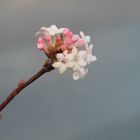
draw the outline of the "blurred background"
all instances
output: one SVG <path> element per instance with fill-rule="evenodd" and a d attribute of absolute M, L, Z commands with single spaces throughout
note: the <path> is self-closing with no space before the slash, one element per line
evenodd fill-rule
<path fill-rule="evenodd" d="M 94 64 L 89 66 L 89 72 L 84 79 L 77 81 L 73 81 L 69 71 L 62 75 L 55 70 L 50 73 L 45 75 L 27 88 L 8 105 L 3 112 L 3 117 L 0 121 L 0 140 L 46 140 L 133 140 L 140 140 L 140 54 L 140 0 L 51 0 L 0 0 L 0 102 L 8 96 L 10 92 L 17 84 L 19 80 L 26 79 L 38 71 L 42 65 L 45 59 L 45 55 L 36 49 L 36 41 L 35 32 L 39 30 L 42 26 L 49 26 L 54 23 L 59 27 L 68 27 L 77 34 L 81 30 L 90 35 L 95 46 L 94 53 L 98 59 Z"/>

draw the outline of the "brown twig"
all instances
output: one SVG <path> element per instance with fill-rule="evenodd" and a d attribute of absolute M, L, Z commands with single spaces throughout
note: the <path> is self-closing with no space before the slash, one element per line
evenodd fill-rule
<path fill-rule="evenodd" d="M 16 96 L 25 88 L 40 77 L 41 76 L 47 72 L 48 72 L 54 69 L 52 66 L 52 62 L 50 62 L 46 61 L 42 68 L 40 69 L 42 70 L 40 70 L 34 75 L 29 79 L 27 81 L 21 80 L 18 85 L 10 94 L 0 105 L 0 112 L 9 104 L 12 99 Z"/>

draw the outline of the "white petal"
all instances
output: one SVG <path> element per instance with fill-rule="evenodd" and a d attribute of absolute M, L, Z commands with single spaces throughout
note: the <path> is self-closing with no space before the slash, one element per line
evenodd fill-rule
<path fill-rule="evenodd" d="M 90 58 L 92 62 L 96 61 L 97 59 L 97 57 L 92 55 L 91 54 Z"/>
<path fill-rule="evenodd" d="M 47 31 L 47 27 L 44 26 L 40 28 L 42 29 L 40 30 Z"/>
<path fill-rule="evenodd" d="M 86 67 L 85 72 L 86 75 L 88 73 L 88 69 Z"/>
<path fill-rule="evenodd" d="M 90 44 L 89 49 L 90 52 L 92 52 L 93 46 L 93 44 Z"/>
<path fill-rule="evenodd" d="M 55 62 L 51 65 L 55 68 L 56 68 L 60 67 L 61 63 L 62 62 Z"/>
<path fill-rule="evenodd" d="M 64 29 L 65 28 L 61 28 L 57 30 L 58 35 L 59 33 L 63 33 Z"/>
<path fill-rule="evenodd" d="M 84 34 L 81 30 L 80 32 L 80 36 L 83 38 L 84 38 Z"/>
<path fill-rule="evenodd" d="M 54 36 L 57 30 L 57 27 L 55 25 L 51 25 L 48 29 L 47 27 L 47 32 L 48 30 L 49 34 L 53 36 L 53 34 Z"/>
<path fill-rule="evenodd" d="M 58 53 L 56 56 L 58 61 L 63 61 L 64 59 L 64 55 L 62 53 Z"/>
<path fill-rule="evenodd" d="M 68 50 L 66 50 L 62 53 L 65 55 L 69 54 L 68 53 Z"/>
<path fill-rule="evenodd" d="M 74 63 L 73 70 L 74 71 L 78 71 L 80 67 L 77 63 Z"/>
<path fill-rule="evenodd" d="M 90 36 L 85 36 L 85 40 L 88 44 L 90 41 Z"/>
<path fill-rule="evenodd" d="M 74 55 L 76 55 L 78 53 L 78 49 L 77 48 L 73 46 L 72 53 Z"/>
<path fill-rule="evenodd" d="M 87 63 L 90 64 L 91 60 L 91 55 L 88 54 L 86 58 Z"/>
<path fill-rule="evenodd" d="M 39 31 L 35 33 L 35 36 L 38 36 L 43 32 Z"/>
<path fill-rule="evenodd" d="M 66 62 L 72 62 L 74 59 L 74 55 L 72 54 L 67 54 L 65 57 Z"/>
<path fill-rule="evenodd" d="M 77 61 L 78 65 L 83 67 L 87 65 L 87 61 L 83 59 L 80 59 Z"/>
<path fill-rule="evenodd" d="M 74 65 L 74 63 L 72 62 L 68 62 L 70 63 L 67 63 L 68 68 L 71 68 L 72 69 Z"/>
<path fill-rule="evenodd" d="M 80 78 L 84 78 L 86 73 L 86 69 L 82 67 L 79 69 L 80 73 Z"/>
<path fill-rule="evenodd" d="M 51 25 L 51 27 L 50 27 L 52 31 L 57 31 L 59 29 L 55 26 L 57 25 Z"/>
<path fill-rule="evenodd" d="M 73 79 L 76 80 L 80 79 L 80 75 L 78 71 L 74 71 L 73 74 Z"/>
<path fill-rule="evenodd" d="M 82 50 L 80 51 L 79 51 L 77 55 L 77 59 L 85 59 L 86 55 L 86 51 Z"/>
<path fill-rule="evenodd" d="M 67 70 L 67 65 L 66 65 L 62 63 L 60 67 L 59 68 L 59 73 L 62 74 Z"/>
<path fill-rule="evenodd" d="M 80 34 L 81 38 L 86 42 L 84 43 L 89 43 L 90 41 L 90 36 L 87 35 L 86 37 L 83 32 L 80 31 Z"/>

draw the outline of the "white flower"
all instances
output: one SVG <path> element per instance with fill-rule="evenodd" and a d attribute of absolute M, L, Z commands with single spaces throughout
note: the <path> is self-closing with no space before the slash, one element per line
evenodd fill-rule
<path fill-rule="evenodd" d="M 68 51 L 64 51 L 63 53 L 59 53 L 56 55 L 57 61 L 52 65 L 53 67 L 58 69 L 60 74 L 64 73 L 68 68 L 72 70 L 73 72 L 73 79 L 76 80 L 83 78 L 84 78 L 85 75 L 88 71 L 88 69 L 84 67 L 91 62 L 96 60 L 96 57 L 92 55 L 92 53 L 93 45 L 88 46 L 88 43 L 86 46 L 86 50 L 80 50 L 79 52 L 77 48 L 73 46 L 71 53 L 68 53 Z"/>
<path fill-rule="evenodd" d="M 76 58 L 76 62 L 79 66 L 83 67 L 87 65 L 87 61 L 85 60 L 86 56 L 86 51 L 82 50 L 78 52 Z"/>
<path fill-rule="evenodd" d="M 58 53 L 56 57 L 58 61 L 53 63 L 53 65 L 51 65 L 55 68 L 58 68 L 60 74 L 64 73 L 67 69 L 68 68 L 66 64 L 67 63 L 62 62 L 64 61 L 64 55 L 62 53 Z"/>
<path fill-rule="evenodd" d="M 65 54 L 65 55 L 61 53 L 58 53 L 56 56 L 56 57 L 58 61 L 53 63 L 53 65 L 51 65 L 55 68 L 58 68 L 60 74 L 64 73 L 68 68 L 71 68 L 72 69 L 74 65 L 74 55 L 72 53 L 68 54 Z"/>
<path fill-rule="evenodd" d="M 93 62 L 97 60 L 97 57 L 92 55 L 93 44 L 92 43 L 89 47 L 88 44 L 86 44 L 86 60 L 89 65 L 92 61 Z"/>
<path fill-rule="evenodd" d="M 86 73 L 88 72 L 88 69 L 87 69 L 83 67 L 81 67 L 77 65 L 75 65 L 75 67 L 73 69 L 73 79 L 76 80 L 84 78 Z"/>
<path fill-rule="evenodd" d="M 78 53 L 78 49 L 75 47 L 73 47 L 72 52 L 72 54 L 73 52 L 75 56 L 74 65 L 72 69 L 73 71 L 73 79 L 76 80 L 83 78 L 84 78 L 84 77 L 88 70 L 85 68 L 84 68 L 87 64 L 86 59 L 85 61 L 86 55 L 86 51 L 82 50 L 81 49 Z"/>
<path fill-rule="evenodd" d="M 71 53 L 70 54 L 66 54 L 65 57 L 65 62 L 67 66 L 67 67 L 72 69 L 74 65 L 74 62 L 75 58 L 74 60 L 75 56 Z"/>
<path fill-rule="evenodd" d="M 56 25 L 52 25 L 49 27 L 44 27 L 46 26 L 42 27 L 41 27 L 40 31 L 36 33 L 36 37 L 37 36 L 41 34 L 52 36 L 55 36 L 53 35 L 63 33 L 64 28 L 57 28 Z"/>
<path fill-rule="evenodd" d="M 63 32 L 64 28 L 60 28 L 59 30 L 56 26 L 57 25 L 52 25 L 48 28 L 45 27 L 45 31 L 46 29 L 48 33 L 48 35 L 54 36 L 55 34 L 59 34 Z"/>
<path fill-rule="evenodd" d="M 85 59 L 86 57 L 86 51 L 82 50 L 78 51 L 78 49 L 77 48 L 73 46 L 72 50 L 71 55 L 73 55 L 73 59 L 74 63 L 77 63 L 78 65 L 83 67 L 87 65 L 87 63 Z"/>
<path fill-rule="evenodd" d="M 82 39 L 83 39 L 86 44 L 90 42 L 90 36 L 85 36 L 83 32 L 81 31 L 80 30 L 80 35 Z"/>

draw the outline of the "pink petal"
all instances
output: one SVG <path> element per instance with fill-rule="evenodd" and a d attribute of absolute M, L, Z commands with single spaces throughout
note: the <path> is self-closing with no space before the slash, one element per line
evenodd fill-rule
<path fill-rule="evenodd" d="M 63 44 L 61 47 L 61 50 L 64 51 L 65 51 L 67 47 L 65 47 L 67 46 Z"/>
<path fill-rule="evenodd" d="M 85 43 L 83 39 L 79 39 L 75 44 L 76 47 L 79 47 L 84 45 Z"/>
<path fill-rule="evenodd" d="M 45 38 L 48 43 L 50 43 L 50 36 L 48 35 L 46 35 Z"/>
<path fill-rule="evenodd" d="M 63 32 L 64 35 L 68 35 L 69 33 L 69 29 L 67 28 L 65 28 Z"/>
<path fill-rule="evenodd" d="M 42 38 L 40 36 L 37 41 L 38 49 L 43 50 L 45 49 L 45 46 Z"/>
<path fill-rule="evenodd" d="M 78 35 L 73 35 L 72 40 L 74 42 L 75 42 L 79 39 Z"/>

